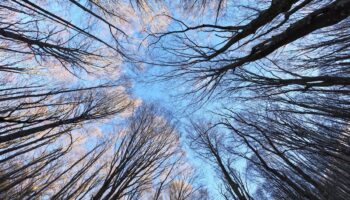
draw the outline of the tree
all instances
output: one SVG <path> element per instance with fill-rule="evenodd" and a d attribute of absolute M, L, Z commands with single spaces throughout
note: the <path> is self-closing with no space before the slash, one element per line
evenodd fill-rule
<path fill-rule="evenodd" d="M 189 135 L 191 147 L 199 156 L 206 160 L 210 161 L 216 170 L 221 181 L 223 185 L 222 192 L 223 198 L 228 199 L 234 199 L 245 200 L 252 199 L 248 191 L 247 186 L 243 181 L 238 171 L 232 165 L 234 157 L 229 154 L 226 150 L 224 140 L 225 140 L 224 133 L 220 133 L 216 132 L 215 128 L 208 126 L 203 123 L 197 122 L 192 122 L 191 129 L 187 130 L 192 134 Z"/>
<path fill-rule="evenodd" d="M 129 120 L 129 124 L 126 130 L 124 130 L 123 136 L 119 139 L 114 147 L 114 151 L 112 159 L 108 161 L 107 174 L 105 175 L 101 184 L 93 195 L 93 199 L 123 199 L 121 198 L 132 199 L 137 198 L 137 195 L 142 195 L 147 190 L 151 189 L 153 185 L 159 184 L 156 181 L 163 173 L 177 163 L 181 157 L 181 153 L 178 147 L 178 136 L 175 128 L 173 124 L 160 116 L 155 107 L 141 107 Z"/>
<path fill-rule="evenodd" d="M 11 1 L 5 0 L 0 3 L 0 74 L 0 161 L 1 165 L 0 178 L 0 192 L 1 198 L 36 198 L 44 195 L 55 188 L 67 184 L 62 190 L 68 199 L 73 198 L 75 194 L 69 193 L 76 187 L 78 192 L 94 184 L 96 173 L 87 178 L 83 176 L 105 151 L 106 145 L 98 145 L 86 154 L 82 154 L 78 160 L 68 158 L 69 153 L 76 148 L 75 134 L 83 126 L 104 120 L 111 119 L 133 107 L 134 103 L 127 90 L 129 84 L 120 77 L 107 77 L 103 80 L 85 84 L 78 78 L 95 75 L 100 72 L 111 70 L 118 71 L 118 64 L 111 64 L 111 56 L 127 58 L 121 50 L 119 34 L 124 35 L 122 31 L 108 21 L 113 14 L 98 3 L 90 0 L 85 6 L 74 0 L 69 4 L 58 1 Z M 86 17 L 75 21 L 68 18 L 71 4 L 80 10 L 80 14 Z M 111 29 L 109 37 L 102 36 L 93 31 L 94 26 L 101 28 L 103 23 Z M 75 80 L 70 82 L 65 79 L 71 73 Z M 68 174 L 73 175 L 72 179 L 66 182 Z M 74 184 L 81 184 L 80 188 Z M 63 85 L 60 77 L 64 79 Z M 62 194 L 58 193 L 57 198 Z"/>
<path fill-rule="evenodd" d="M 298 86 L 302 89 L 316 87 L 347 85 L 346 77 L 339 78 L 338 70 L 334 70 L 331 74 L 313 74 L 309 72 L 313 69 L 321 69 L 325 70 L 334 64 L 340 69 L 345 70 L 348 66 L 341 64 L 346 58 L 339 56 L 347 52 L 348 6 L 348 1 L 277 1 L 263 1 L 255 5 L 243 5 L 231 3 L 226 6 L 227 12 L 233 12 L 240 8 L 246 8 L 241 25 L 226 25 L 210 24 L 188 25 L 180 19 L 174 19 L 174 29 L 163 33 L 151 33 L 154 39 L 150 46 L 157 51 L 164 50 L 164 56 L 154 58 L 153 63 L 170 67 L 170 72 L 163 75 L 168 78 L 180 77 L 186 82 L 190 81 L 194 86 L 192 92 L 196 92 L 206 96 L 215 94 L 224 97 L 228 93 L 233 95 L 239 91 L 246 90 L 263 93 L 277 87 Z M 291 47 L 283 51 L 283 47 L 289 44 L 297 45 L 296 49 Z M 323 35 L 323 39 L 314 40 L 310 39 L 319 35 Z M 211 40 L 204 40 L 204 38 L 214 38 Z M 332 47 L 323 51 L 326 46 Z M 222 23 L 227 23 L 223 17 Z M 300 50 L 300 54 L 294 50 Z"/>
<path fill-rule="evenodd" d="M 55 171 L 50 166 L 66 154 L 71 148 L 73 141 L 66 143 L 61 142 L 64 138 L 71 137 L 72 131 L 85 123 L 107 118 L 124 111 L 131 106 L 131 102 L 125 94 L 121 93 L 115 93 L 111 96 L 103 87 L 91 88 L 53 89 L 46 91 L 41 87 L 20 87 L 9 90 L 3 90 L 1 101 L 1 110 L 2 116 L 0 122 L 2 128 L 0 138 L 1 149 L 0 153 L 1 157 L 0 163 L 4 166 L 1 172 L 1 182 L 6 181 L 6 184 L 2 184 L 1 191 L 14 190 L 16 185 L 20 187 L 20 183 L 26 182 L 29 177 L 41 177 L 46 170 L 53 172 Z M 33 157 L 29 159 L 20 160 L 27 157 Z"/>
<path fill-rule="evenodd" d="M 203 24 L 184 18 L 170 16 L 174 25 L 164 32 L 150 34 L 154 39 L 150 46 L 163 55 L 152 59 L 153 63 L 169 67 L 162 78 L 179 80 L 188 85 L 185 93 L 195 95 L 199 102 L 210 102 L 214 100 L 216 104 L 222 103 L 221 110 L 216 109 L 214 113 L 215 119 L 212 124 L 222 131 L 212 131 L 213 127 L 200 124 L 191 132 L 197 133 L 194 140 L 195 148 L 208 159 L 214 160 L 213 164 L 221 174 L 226 171 L 224 167 L 218 167 L 218 160 L 212 152 L 224 152 L 218 158 L 229 157 L 245 159 L 249 170 L 257 176 L 254 181 L 259 182 L 260 197 L 279 199 L 348 199 L 348 158 L 349 76 L 349 1 L 285 1 L 271 0 L 245 4 L 232 2 L 227 2 L 225 6 L 225 15 L 214 20 L 208 20 Z M 258 194 L 248 194 L 254 198 L 258 198 Z M 252 178 L 245 175 L 246 180 Z"/>

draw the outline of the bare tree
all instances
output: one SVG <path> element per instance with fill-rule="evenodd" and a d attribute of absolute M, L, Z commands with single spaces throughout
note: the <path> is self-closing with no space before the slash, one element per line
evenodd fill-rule
<path fill-rule="evenodd" d="M 184 169 L 179 173 L 175 175 L 177 176 L 173 179 L 164 195 L 165 197 L 164 199 L 174 200 L 178 200 L 199 199 L 208 199 L 208 197 L 205 189 L 201 186 L 195 185 L 198 184 L 196 180 L 198 177 L 194 175 L 194 174 L 193 170 L 189 169 Z"/>
<path fill-rule="evenodd" d="M 1 165 L 0 174 L 0 194 L 3 199 L 15 198 L 20 199 L 31 199 L 44 196 L 60 184 L 67 184 L 65 188 L 61 188 L 61 193 L 55 194 L 58 199 L 63 192 L 68 199 L 74 197 L 74 188 L 81 192 L 95 184 L 96 173 L 92 174 L 85 181 L 83 176 L 98 159 L 105 150 L 105 145 L 99 145 L 77 160 L 67 157 L 77 142 L 74 138 L 74 132 L 89 123 L 101 122 L 102 120 L 111 119 L 132 107 L 134 103 L 127 92 L 127 83 L 122 80 L 112 81 L 107 77 L 103 80 L 87 86 L 78 80 L 70 85 L 66 83 L 62 84 L 56 83 L 58 76 L 67 71 L 77 77 L 97 70 L 104 70 L 109 67 L 118 72 L 119 64 L 111 64 L 111 56 L 118 58 L 126 58 L 121 49 L 119 42 L 125 34 L 109 21 L 113 12 L 105 12 L 103 7 L 93 1 L 88 1 L 85 6 L 76 1 L 64 2 L 56 1 L 13 1 L 5 0 L 0 3 L 0 100 L 0 161 Z M 75 22 L 65 11 L 74 5 L 80 10 L 82 18 Z M 93 30 L 94 25 L 102 29 L 104 23 L 110 30 L 110 36 L 102 36 Z M 60 69 L 54 75 L 51 71 L 54 67 Z M 70 181 L 66 181 L 69 174 L 74 176 Z M 81 183 L 81 187 L 72 187 L 77 185 Z M 73 163 L 70 167 L 69 162 Z"/>
<path fill-rule="evenodd" d="M 220 21 L 206 24 L 188 25 L 185 20 L 178 19 L 168 16 L 178 25 L 164 33 L 151 33 L 154 39 L 149 50 L 161 51 L 162 56 L 158 56 L 149 62 L 170 67 L 170 72 L 163 75 L 166 79 L 179 77 L 182 82 L 191 83 L 193 88 L 189 92 L 199 94 L 201 98 L 206 98 L 216 94 L 223 98 L 228 93 L 234 95 L 240 91 L 250 90 L 263 93 L 277 87 L 298 86 L 302 89 L 346 84 L 346 77 L 342 77 L 334 71 L 330 74 L 311 74 L 311 69 L 325 69 L 334 64 L 345 71 L 348 66 L 341 64 L 346 58 L 340 55 L 347 52 L 348 1 L 279 1 L 261 1 L 254 5 L 242 5 L 233 3 L 226 6 L 227 12 L 235 12 L 239 9 L 244 9 L 245 15 L 236 21 L 241 20 L 238 25 L 233 24 L 227 25 L 226 18 L 220 20 L 226 25 L 219 25 Z M 323 35 L 322 39 L 314 40 L 310 39 L 319 35 Z M 298 46 L 295 48 L 283 48 L 289 44 Z M 208 41 L 204 38 L 213 38 Z M 326 45 L 331 47 L 325 50 Z M 231 14 L 227 13 L 232 19 Z M 188 22 L 192 24 L 197 22 Z"/>
<path fill-rule="evenodd" d="M 240 173 L 232 166 L 234 157 L 227 152 L 224 141 L 225 139 L 224 133 L 218 133 L 215 128 L 198 122 L 193 122 L 189 131 L 190 135 L 189 136 L 191 147 L 198 155 L 207 161 L 210 161 L 216 170 L 221 181 L 223 185 L 222 191 L 221 192 L 224 198 L 229 199 L 236 199 L 243 200 L 252 199 L 249 193 L 246 183 L 242 179 Z"/>
<path fill-rule="evenodd" d="M 156 114 L 157 112 L 154 107 L 141 107 L 130 119 L 129 125 L 114 148 L 114 154 L 108 165 L 107 172 L 102 183 L 93 195 L 93 199 L 134 199 L 138 195 L 142 195 L 147 190 L 151 189 L 153 184 L 158 185 L 156 181 L 166 169 L 171 168 L 180 159 L 175 156 L 182 156 L 178 148 L 178 137 L 174 125 L 169 121 Z"/>
<path fill-rule="evenodd" d="M 156 56 L 151 62 L 170 68 L 162 78 L 178 80 L 188 85 L 186 93 L 194 94 L 200 100 L 217 100 L 224 105 L 222 110 L 214 110 L 219 119 L 213 122 L 215 129 L 199 124 L 195 126 L 193 142 L 196 150 L 207 159 L 211 159 L 217 168 L 219 162 L 217 158 L 238 157 L 245 159 L 248 167 L 259 184 L 258 194 L 247 194 L 253 198 L 280 199 L 349 199 L 348 165 L 349 137 L 348 131 L 349 111 L 349 1 L 336 0 L 332 1 L 285 1 L 271 0 L 247 4 L 231 2 L 226 4 L 226 17 L 220 17 L 216 20 L 208 19 L 204 25 L 184 18 L 169 16 L 174 24 L 165 32 L 151 33 L 153 40 L 149 48 Z M 228 164 L 227 168 L 219 167 L 220 172 L 229 171 Z M 241 179 L 237 178 L 233 183 L 237 184 Z M 246 180 L 251 180 L 249 176 L 243 175 Z"/>
<path fill-rule="evenodd" d="M 61 142 L 64 138 L 71 137 L 72 131 L 85 123 L 108 118 L 122 112 L 130 106 L 131 102 L 125 94 L 121 93 L 116 93 L 108 96 L 104 87 L 91 88 L 54 89 L 46 91 L 39 87 L 25 88 L 12 89 L 8 91 L 4 90 L 1 101 L 1 133 L 0 137 L 1 149 L 0 153 L 1 157 L 0 162 L 3 166 L 1 180 L 7 182 L 1 185 L 0 191 L 7 193 L 7 190 L 12 190 L 29 179 L 37 176 L 41 177 L 45 177 L 45 171 L 56 171 L 52 167 L 57 160 L 62 157 L 71 150 L 72 141 L 65 144 Z"/>
<path fill-rule="evenodd" d="M 284 114 L 272 113 L 260 115 L 251 113 L 239 114 L 232 114 L 222 123 L 229 128 L 237 139 L 248 148 L 250 152 L 245 156 L 256 170 L 260 171 L 267 180 L 267 185 L 266 192 L 272 192 L 278 198 L 297 198 L 305 197 L 311 199 L 347 199 L 348 190 L 347 173 L 343 173 L 348 167 L 348 160 L 345 152 L 340 152 L 348 148 L 340 144 L 349 137 L 337 135 L 332 136 L 337 138 L 327 138 L 328 130 L 331 133 L 338 130 L 336 124 L 329 124 L 318 117 L 318 126 L 314 126 L 312 119 L 304 119 L 301 121 L 301 116 L 290 116 Z M 330 181 L 337 185 L 330 186 Z M 341 165 L 337 164 L 340 162 L 344 163 Z M 276 187 L 276 191 L 272 188 Z"/>

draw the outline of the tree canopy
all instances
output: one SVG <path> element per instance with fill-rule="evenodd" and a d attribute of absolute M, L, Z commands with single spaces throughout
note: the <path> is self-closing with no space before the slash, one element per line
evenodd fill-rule
<path fill-rule="evenodd" d="M 350 198 L 350 57 L 350 0 L 195 0 L 164 1 L 158 0 L 1 0 L 0 5 L 0 199 L 139 199 L 168 200 L 232 199 L 247 200 L 281 199 L 346 200 Z M 165 103 L 166 99 L 176 102 L 170 105 Z M 155 97 L 150 99 L 145 94 Z"/>

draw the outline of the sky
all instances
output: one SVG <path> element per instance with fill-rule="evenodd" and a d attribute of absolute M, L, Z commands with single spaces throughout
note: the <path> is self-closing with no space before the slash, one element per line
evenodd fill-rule
<path fill-rule="evenodd" d="M 220 200 L 224 198 L 219 193 L 219 183 L 216 173 L 207 161 L 202 160 L 193 150 L 188 147 L 188 140 L 186 140 L 186 127 L 189 123 L 189 119 L 212 119 L 213 117 L 211 111 L 214 111 L 223 106 L 221 101 L 211 101 L 204 103 L 200 102 L 192 104 L 197 100 L 195 95 L 183 95 L 191 86 L 184 84 L 178 80 L 168 80 L 164 81 L 153 78 L 168 71 L 168 69 L 163 66 L 157 66 L 147 65 L 144 71 L 136 74 L 132 74 L 134 77 L 133 93 L 143 101 L 148 102 L 154 102 L 163 106 L 171 112 L 179 122 L 182 135 L 182 143 L 187 153 L 188 159 L 197 169 L 202 178 L 202 180 L 208 188 L 212 197 L 212 198 Z M 195 21 L 198 23 L 214 23 L 215 19 L 213 16 L 214 7 L 210 7 L 203 11 L 190 11 L 190 17 L 186 16 L 183 16 L 183 10 L 171 7 L 169 4 L 169 11 L 173 16 L 182 20 L 189 19 L 187 23 L 192 23 Z M 221 38 L 202 36 L 204 41 L 212 40 L 211 43 L 220 43 Z M 237 162 L 237 168 L 243 170 L 245 164 L 242 162 Z M 220 22 L 223 25 L 233 23 L 225 20 Z M 243 14 L 238 10 L 228 12 L 235 12 L 236 16 Z M 168 27 L 178 27 L 178 24 L 169 24 Z M 249 4 L 251 1 L 240 1 L 244 4 Z M 254 185 L 251 185 L 250 189 L 254 190 Z M 224 19 L 231 18 L 228 14 Z M 222 14 L 225 15 L 226 12 Z"/>
<path fill-rule="evenodd" d="M 97 70 L 92 72 L 92 76 L 83 72 L 78 73 L 79 79 L 66 71 L 58 68 L 49 68 L 47 73 L 56 74 L 52 79 L 52 84 L 58 82 L 64 85 L 82 85 L 91 86 L 101 82 L 120 79 L 121 76 L 126 75 L 131 81 L 131 97 L 142 103 L 151 103 L 162 106 L 171 113 L 179 125 L 179 129 L 182 134 L 181 142 L 183 147 L 186 151 L 188 161 L 198 169 L 203 181 L 208 188 L 212 196 L 216 199 L 220 199 L 217 189 L 218 188 L 217 181 L 215 181 L 215 173 L 206 161 L 199 159 L 195 153 L 188 147 L 186 137 L 186 127 L 189 123 L 189 119 L 212 118 L 210 112 L 223 105 L 219 102 L 208 102 L 204 104 L 191 104 L 195 101 L 195 96 L 188 95 L 182 96 L 186 90 L 194 85 L 186 85 L 176 80 L 172 80 L 162 81 L 158 80 L 154 81 L 154 75 L 159 75 L 169 70 L 163 66 L 154 66 L 151 64 L 145 64 L 123 62 L 119 55 L 110 55 L 107 61 L 118 67 L 110 71 L 101 72 Z M 159 16 L 163 14 L 170 14 L 176 18 L 183 20 L 190 24 L 199 23 L 213 23 L 216 21 L 215 17 L 215 5 L 211 4 L 203 10 L 187 10 L 180 6 L 170 2 L 161 6 L 157 5 L 155 9 L 138 10 L 129 6 L 129 1 L 126 1 L 117 8 L 120 13 L 125 16 L 128 23 L 124 23 L 115 18 L 115 23 L 121 25 L 122 29 L 129 37 L 126 41 L 121 35 L 120 40 L 126 49 L 131 49 L 136 52 L 138 58 L 143 59 L 149 55 L 142 53 L 152 40 L 145 39 L 148 31 L 157 32 L 161 32 L 165 31 L 169 28 L 176 28 L 180 26 L 176 23 L 172 22 L 168 17 Z M 66 16 L 73 24 L 79 24 L 82 29 L 95 19 L 91 18 L 85 18 L 86 15 L 81 10 L 74 6 L 66 7 L 59 6 L 53 1 L 46 7 L 59 16 Z M 100 132 L 112 132 L 112 126 L 104 124 L 93 124 L 86 127 L 87 130 L 92 130 L 95 134 L 96 138 L 91 138 L 84 144 L 90 148 L 94 142 L 93 140 L 99 137 Z M 104 38 L 107 43 L 112 42 L 110 32 L 107 26 L 103 24 L 98 23 L 91 27 L 91 32 L 97 36 Z M 237 19 L 246 14 L 236 9 L 223 12 L 218 22 L 222 25 L 232 24 L 232 12 Z M 214 36 L 203 35 L 199 35 L 197 40 L 201 40 L 211 43 L 216 43 L 221 42 L 222 38 Z M 161 52 L 154 51 L 152 56 L 164 57 Z M 236 3 L 249 5 L 251 1 L 239 1 Z M 38 73 L 38 82 L 42 77 Z M 107 74 L 109 78 L 104 78 Z"/>
<path fill-rule="evenodd" d="M 23 82 L 48 83 L 47 87 L 68 88 L 99 85 L 106 82 L 120 85 L 108 90 L 108 94 L 121 94 L 134 103 L 134 108 L 144 104 L 153 104 L 164 109 L 163 113 L 165 119 L 169 114 L 179 130 L 181 145 L 186 154 L 186 159 L 197 171 L 201 178 L 198 182 L 203 183 L 209 191 L 213 199 L 222 199 L 219 193 L 219 180 L 216 172 L 207 160 L 202 160 L 189 146 L 188 133 L 191 120 L 220 122 L 221 117 L 212 113 L 221 113 L 226 111 L 222 108 L 259 112 L 254 109 L 265 103 L 268 107 L 271 101 L 264 102 L 253 100 L 241 100 L 235 97 L 254 95 L 254 91 L 246 88 L 245 82 L 238 81 L 241 74 L 251 72 L 268 77 L 288 78 L 279 66 L 269 66 L 269 59 L 260 59 L 237 68 L 230 67 L 220 81 L 220 86 L 225 89 L 217 91 L 208 101 L 201 99 L 200 92 L 188 94 L 187 92 L 195 90 L 211 78 L 200 79 L 201 75 L 206 75 L 203 69 L 211 70 L 229 64 L 249 54 L 254 56 L 252 47 L 273 36 L 295 21 L 292 14 L 288 22 L 272 31 L 266 26 L 260 27 L 255 33 L 241 39 L 223 53 L 213 59 L 206 59 L 201 53 L 210 54 L 224 45 L 234 32 L 223 31 L 211 32 L 206 29 L 192 30 L 177 34 L 171 34 L 159 39 L 149 33 L 163 33 L 170 30 L 180 30 L 186 28 L 185 24 L 192 26 L 203 24 L 234 25 L 244 25 L 253 18 L 258 11 L 253 9 L 265 9 L 268 1 L 245 0 L 227 1 L 221 11 L 217 14 L 216 0 L 209 0 L 207 6 L 189 9 L 183 4 L 172 1 L 157 2 L 141 8 L 130 4 L 130 0 L 105 0 L 116 4 L 108 4 L 107 8 L 123 17 L 107 16 L 107 24 L 67 1 L 55 0 L 30 0 L 43 5 L 47 9 L 103 40 L 93 39 L 82 34 L 64 43 L 71 48 L 82 44 L 89 44 L 88 50 L 104 56 L 97 56 L 81 57 L 86 61 L 91 61 L 92 65 L 87 64 L 86 71 L 73 64 L 66 71 L 55 58 L 46 60 L 39 56 L 40 64 L 33 55 L 25 64 L 32 64 L 34 69 L 31 75 L 25 74 L 17 80 L 17 75 L 4 76 L 15 84 Z M 125 132 L 127 118 L 132 115 L 134 110 L 129 109 L 109 119 L 96 120 L 74 131 L 73 137 L 77 140 L 76 147 L 71 153 L 71 157 L 77 157 L 92 148 L 103 139 L 117 138 Z M 59 23 L 50 24 L 50 20 L 46 19 L 37 24 L 43 32 L 38 34 L 42 37 L 56 26 L 63 29 L 59 34 L 48 37 L 54 42 L 58 39 L 66 40 L 76 33 L 72 28 L 60 27 Z M 178 75 L 168 63 L 182 62 L 189 65 L 176 65 L 177 69 L 188 67 L 192 70 L 198 70 L 195 75 L 183 73 L 180 78 L 161 79 L 163 74 Z M 277 50 L 268 55 L 272 58 L 277 55 L 291 60 L 298 53 L 291 53 L 294 49 L 293 43 Z M 244 147 L 233 145 L 230 129 L 219 130 L 225 139 L 223 143 L 236 152 L 240 150 L 250 152 Z M 252 195 L 260 179 L 249 175 L 244 177 L 249 183 L 249 190 Z M 242 172 L 246 168 L 245 161 L 234 161 L 234 168 Z M 310 72 L 296 68 L 294 73 L 304 72 L 303 74 L 315 75 L 321 73 L 315 70 Z M 29 13 L 27 18 L 23 17 L 23 23 L 17 26 L 34 23 L 30 21 L 31 17 Z M 281 14 L 274 19 L 272 23 L 284 20 L 285 15 Z M 194 49 L 186 48 L 188 43 L 200 46 Z M 197 58 L 193 55 L 200 55 L 200 62 L 188 64 Z M 302 39 L 313 41 L 315 36 L 310 35 Z M 32 46 L 24 42 L 21 47 L 28 49 Z M 66 144 L 68 140 L 62 140 L 59 145 Z M 172 54 L 175 49 L 180 49 L 176 55 Z M 289 65 L 281 58 L 282 65 Z M 33 31 L 25 34 L 35 34 L 35 25 Z M 83 5 L 88 0 L 79 0 Z M 19 13 L 19 18 L 28 14 Z M 113 24 L 116 28 L 109 27 L 108 23 Z M 168 52 L 166 47 L 174 48 Z M 191 55 L 188 62 L 186 54 Z M 266 90 L 255 90 L 259 92 Z"/>

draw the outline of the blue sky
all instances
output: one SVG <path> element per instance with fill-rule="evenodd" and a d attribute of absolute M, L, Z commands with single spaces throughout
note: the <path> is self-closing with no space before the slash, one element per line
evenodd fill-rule
<path fill-rule="evenodd" d="M 140 71 L 130 69 L 134 65 L 126 64 L 122 64 L 121 70 L 132 79 L 132 95 L 144 102 L 157 104 L 170 111 L 178 122 L 180 131 L 182 132 L 182 144 L 187 152 L 188 160 L 198 169 L 199 174 L 203 176 L 202 181 L 206 183 L 210 192 L 215 199 L 221 199 L 218 190 L 218 181 L 215 181 L 215 174 L 207 162 L 197 158 L 197 156 L 187 146 L 185 127 L 188 123 L 188 118 L 212 118 L 210 111 L 222 106 L 220 102 L 207 103 L 205 104 L 191 105 L 194 96 L 181 96 L 183 92 L 189 89 L 190 85 L 185 85 L 177 80 L 165 81 L 152 81 L 154 77 L 151 75 L 164 73 L 167 69 L 161 66 L 146 65 L 144 70 Z M 177 18 L 188 21 L 188 23 L 214 23 L 216 18 L 212 15 L 216 12 L 209 7 L 205 12 L 189 13 L 189 16 L 183 16 L 174 5 L 166 5 L 170 12 Z M 75 13 L 68 18 L 76 24 L 80 24 L 82 28 L 88 23 L 82 18 L 83 14 L 80 9 L 76 9 L 73 5 L 69 10 L 65 10 L 66 13 Z M 232 23 L 231 19 L 232 15 L 227 13 L 233 13 L 238 19 L 240 15 L 245 15 L 239 10 L 233 10 L 224 12 L 223 20 L 219 20 L 220 25 L 226 25 Z M 92 80 L 84 76 L 79 80 L 74 84 L 96 85 L 96 81 L 101 81 L 101 79 Z M 141 33 L 136 30 L 129 30 L 131 33 L 132 42 L 139 41 L 139 39 L 145 37 L 146 33 Z M 107 29 L 103 30 L 95 29 L 91 31 L 97 35 L 105 37 L 108 42 L 109 33 Z M 210 43 L 218 43 L 223 38 L 215 37 L 208 38 L 203 34 L 202 41 Z M 60 6 L 56 7 L 54 3 L 49 6 L 59 15 L 63 11 L 56 9 Z M 101 126 L 102 131 L 110 132 L 111 126 Z M 139 28 L 134 24 L 126 29 Z M 240 1 L 239 3 L 249 4 L 251 1 Z M 135 44 L 130 43 L 125 46 L 135 47 Z M 168 27 L 176 25 L 172 23 Z M 143 56 L 145 56 L 142 52 L 138 52 Z M 145 49 L 141 48 L 138 50 L 142 51 Z M 123 41 L 126 43 L 129 41 Z M 222 102 L 226 104 L 228 102 Z M 229 106 L 235 106 L 233 104 Z M 236 167 L 242 167 L 243 165 Z"/>

